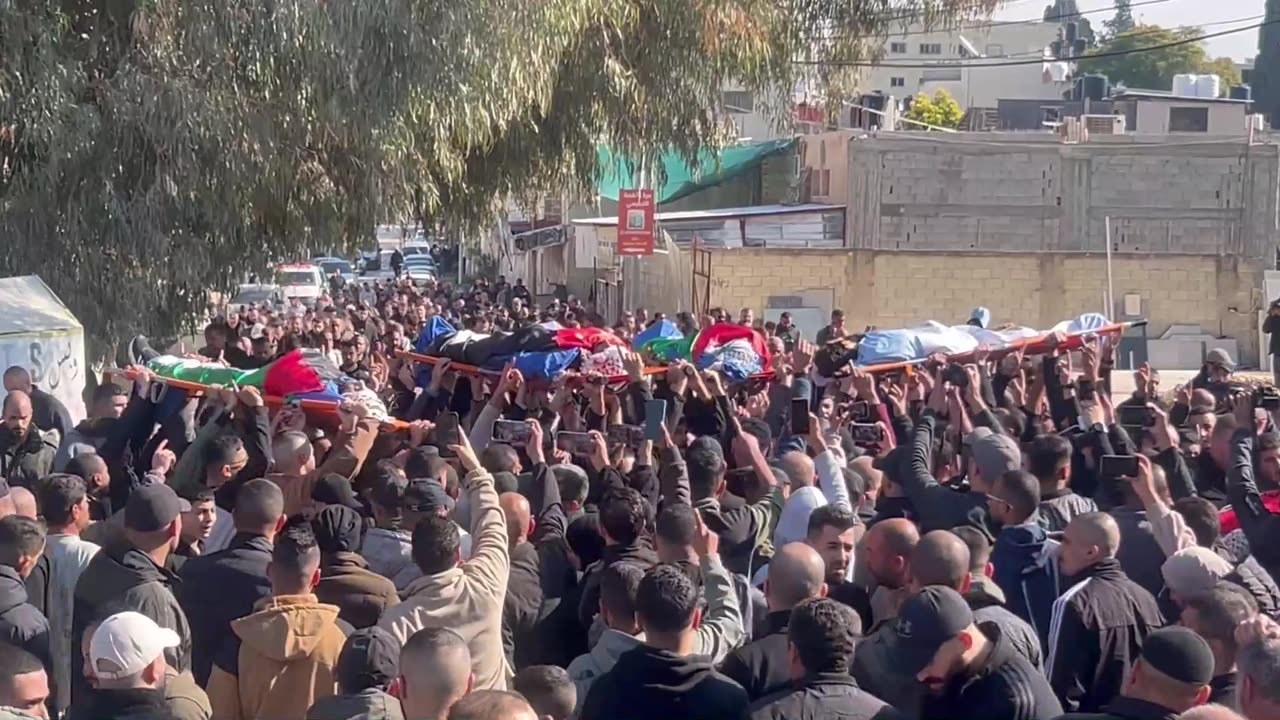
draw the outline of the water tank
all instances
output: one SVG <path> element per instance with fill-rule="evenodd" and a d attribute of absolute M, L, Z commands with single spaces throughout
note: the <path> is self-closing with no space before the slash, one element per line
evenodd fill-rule
<path fill-rule="evenodd" d="M 1219 97 L 1221 89 L 1221 80 L 1218 75 L 1214 74 L 1197 75 L 1196 84 L 1197 96 L 1201 98 L 1215 98 Z"/>
<path fill-rule="evenodd" d="M 1252 101 L 1251 86 L 1248 84 L 1238 84 L 1232 86 L 1229 90 L 1229 98 L 1233 100 L 1241 100 Z"/>
<path fill-rule="evenodd" d="M 1197 76 L 1193 74 L 1177 74 L 1173 76 L 1172 87 L 1172 95 L 1180 97 L 1196 97 L 1198 92 Z"/>
<path fill-rule="evenodd" d="M 1087 74 L 1083 76 L 1081 84 L 1081 91 L 1082 99 L 1087 99 L 1091 101 L 1102 101 L 1107 97 L 1109 86 L 1109 81 L 1107 76 L 1099 74 Z"/>

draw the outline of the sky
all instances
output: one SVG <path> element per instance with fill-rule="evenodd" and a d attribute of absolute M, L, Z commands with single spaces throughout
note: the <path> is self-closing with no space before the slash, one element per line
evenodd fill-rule
<path fill-rule="evenodd" d="M 1264 11 L 1264 0 L 1171 0 L 1164 2 L 1133 8 L 1137 22 L 1172 27 L 1216 23 L 1204 29 L 1206 33 L 1220 32 L 1258 23 L 1261 19 L 1231 23 L 1225 21 L 1261 15 Z M 1211 57 L 1227 56 L 1239 61 L 1257 55 L 1257 29 L 1246 31 L 1205 41 Z M 1041 16 L 1045 7 L 1052 4 L 1051 0 L 1009 0 L 1002 9 L 997 10 L 994 17 L 999 20 L 1025 20 Z M 1114 0 L 1076 0 L 1081 12 L 1114 8 Z M 1097 12 L 1085 16 L 1096 30 L 1102 28 L 1102 21 L 1111 18 L 1111 12 Z M 1135 5 L 1145 0 L 1132 0 Z"/>

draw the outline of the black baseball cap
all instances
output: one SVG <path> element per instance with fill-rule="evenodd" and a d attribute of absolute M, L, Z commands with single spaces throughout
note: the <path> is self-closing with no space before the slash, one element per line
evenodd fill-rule
<path fill-rule="evenodd" d="M 184 503 L 168 485 L 156 483 L 135 488 L 130 494 L 125 509 L 125 528 L 139 532 L 155 532 L 167 527 L 184 511 L 183 507 Z M 191 509 L 188 502 L 186 509 Z"/>
<path fill-rule="evenodd" d="M 398 676 L 398 665 L 401 646 L 389 632 L 376 626 L 354 631 L 347 639 L 340 652 L 336 668 L 337 681 L 344 693 L 354 693 L 373 688 L 386 689 Z"/>
<path fill-rule="evenodd" d="M 902 672 L 914 676 L 927 666 L 934 656 L 939 646 L 954 637 L 973 624 L 974 620 L 971 610 L 961 595 L 951 588 L 939 586 L 928 586 L 910 598 L 903 604 L 895 624 L 896 643 L 895 664 Z"/>
<path fill-rule="evenodd" d="M 1206 685 L 1213 679 L 1215 663 L 1212 651 L 1204 639 L 1194 632 L 1184 627 L 1172 626 L 1151 632 L 1144 641 L 1141 653 L 1142 661 L 1161 673 L 1179 682 L 1196 685 Z"/>
<path fill-rule="evenodd" d="M 313 501 L 328 505 L 341 505 L 361 512 L 362 506 L 353 489 L 350 482 L 344 477 L 335 473 L 329 473 L 318 480 L 312 491 L 311 497 Z"/>

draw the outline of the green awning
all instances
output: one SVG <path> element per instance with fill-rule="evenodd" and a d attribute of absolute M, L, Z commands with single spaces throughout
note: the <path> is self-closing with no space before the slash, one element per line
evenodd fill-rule
<path fill-rule="evenodd" d="M 695 168 L 690 168 L 676 152 L 665 153 L 659 158 L 666 173 L 666 182 L 655 188 L 655 202 L 660 205 L 680 199 L 706 188 L 723 183 L 759 165 L 768 157 L 790 150 L 798 141 L 797 137 L 728 147 L 718 151 L 704 151 L 699 157 Z M 620 189 L 633 187 L 634 163 L 628 158 L 616 156 L 609 147 L 599 147 L 598 154 L 602 174 L 598 186 L 599 196 L 617 201 Z"/>

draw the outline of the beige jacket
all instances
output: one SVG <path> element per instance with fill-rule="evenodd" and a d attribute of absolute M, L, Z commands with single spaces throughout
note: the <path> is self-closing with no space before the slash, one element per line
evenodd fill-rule
<path fill-rule="evenodd" d="M 255 612 L 232 623 L 232 630 L 240 640 L 237 668 L 227 668 L 216 661 L 206 688 L 215 720 L 277 720 L 302 717 L 315 700 L 336 694 L 336 662 L 347 635 L 337 624 L 339 609 L 335 606 L 320 603 L 314 595 L 267 597 Z"/>
<path fill-rule="evenodd" d="M 447 628 L 461 635 L 468 644 L 472 659 L 475 689 L 505 689 L 511 672 L 506 662 L 501 636 L 502 613 L 510 562 L 504 513 L 500 509 L 492 476 L 483 469 L 468 474 L 462 482 L 470 503 L 472 519 L 472 553 L 470 559 L 456 567 L 437 574 L 419 578 L 408 586 L 399 605 L 389 608 L 378 625 L 393 634 L 402 645 L 417 631 L 426 628 Z"/>

